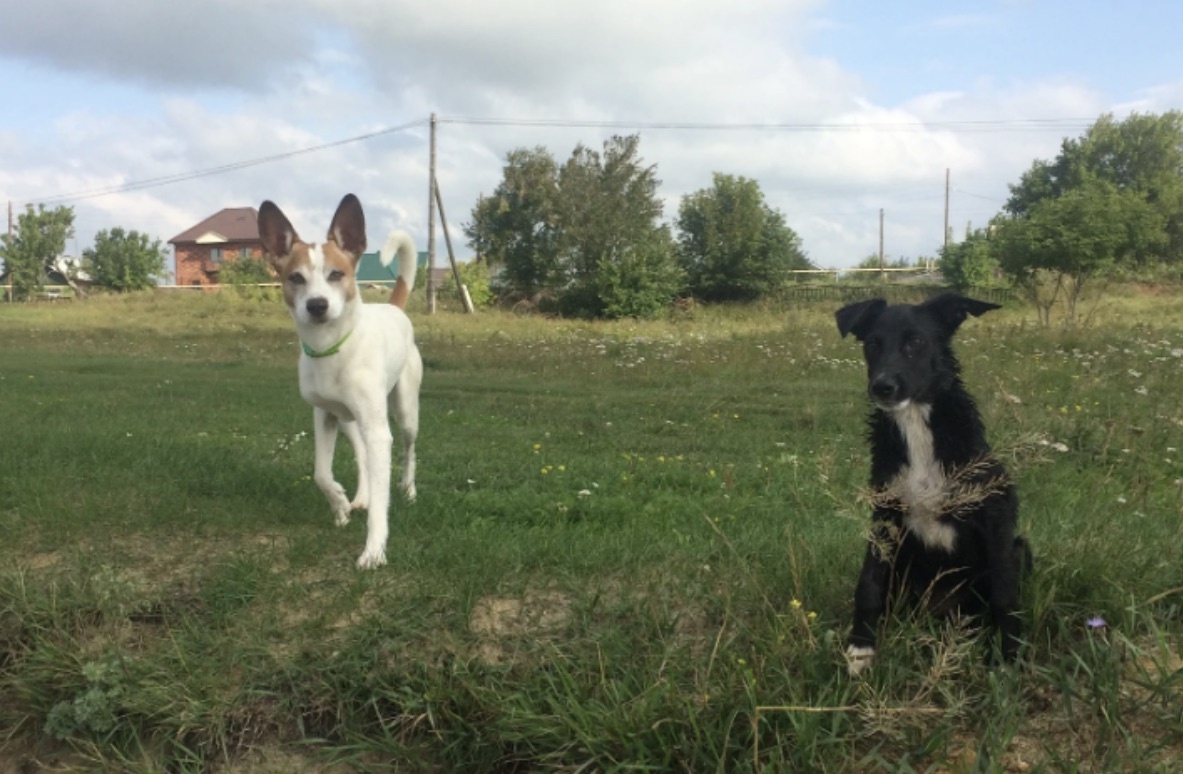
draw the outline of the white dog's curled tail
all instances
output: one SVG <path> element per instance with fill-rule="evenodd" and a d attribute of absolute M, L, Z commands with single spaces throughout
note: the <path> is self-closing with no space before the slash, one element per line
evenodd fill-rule
<path fill-rule="evenodd" d="M 389 266 L 397 254 L 398 262 L 398 275 L 389 300 L 390 303 L 405 310 L 408 297 L 414 286 L 417 266 L 417 254 L 413 240 L 409 234 L 400 230 L 390 234 L 379 254 L 380 263 L 384 266 Z"/>

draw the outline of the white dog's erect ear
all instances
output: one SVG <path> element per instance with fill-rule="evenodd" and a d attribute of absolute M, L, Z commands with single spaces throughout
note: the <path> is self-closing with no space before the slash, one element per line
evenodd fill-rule
<path fill-rule="evenodd" d="M 349 252 L 356 262 L 365 251 L 367 242 L 364 215 L 360 201 L 354 194 L 350 193 L 345 196 L 340 203 L 334 215 L 326 238 L 334 243 L 345 252 Z"/>
<path fill-rule="evenodd" d="M 260 205 L 257 221 L 259 235 L 270 262 L 277 267 L 290 253 L 294 244 L 299 239 L 290 222 L 278 207 L 272 201 L 266 200 Z"/>

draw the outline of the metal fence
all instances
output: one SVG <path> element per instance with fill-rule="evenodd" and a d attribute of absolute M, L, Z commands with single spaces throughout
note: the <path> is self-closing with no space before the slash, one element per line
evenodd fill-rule
<path fill-rule="evenodd" d="M 943 291 L 950 290 L 948 285 L 937 283 L 885 283 L 879 284 L 819 283 L 788 286 L 777 293 L 780 298 L 792 302 L 850 302 L 872 298 L 883 298 L 891 302 L 917 302 Z M 1002 304 L 1019 300 L 1016 291 L 1010 288 L 986 287 L 967 289 L 964 293 L 977 299 Z"/>

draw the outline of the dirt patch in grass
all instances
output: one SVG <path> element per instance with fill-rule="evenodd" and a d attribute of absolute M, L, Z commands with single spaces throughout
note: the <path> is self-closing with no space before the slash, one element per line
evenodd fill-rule
<path fill-rule="evenodd" d="M 361 760 L 355 759 L 353 764 L 338 763 L 334 764 L 326 763 L 302 751 L 278 745 L 261 744 L 243 755 L 232 760 L 211 766 L 208 770 L 213 774 L 351 774 L 359 770 L 359 763 L 366 770 L 383 770 L 389 766 L 389 761 L 382 760 L 377 756 L 363 756 Z"/>
<path fill-rule="evenodd" d="M 554 636 L 564 628 L 570 619 L 571 602 L 569 597 L 554 590 L 528 590 L 521 597 L 482 596 L 473 606 L 469 619 L 469 629 L 478 639 L 475 656 L 485 664 L 500 665 L 513 661 L 515 653 L 514 641 L 528 638 L 536 640 Z"/>

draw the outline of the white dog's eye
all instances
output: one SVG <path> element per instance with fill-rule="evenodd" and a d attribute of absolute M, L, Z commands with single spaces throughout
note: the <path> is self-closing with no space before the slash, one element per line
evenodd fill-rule
<path fill-rule="evenodd" d="M 340 270 L 333 270 L 328 277 L 329 281 L 333 282 L 337 282 L 344 278 L 344 272 Z"/>
<path fill-rule="evenodd" d="M 289 282 L 295 285 L 301 285 L 305 283 L 305 279 L 303 275 L 299 273 L 293 273 L 288 276 Z"/>

